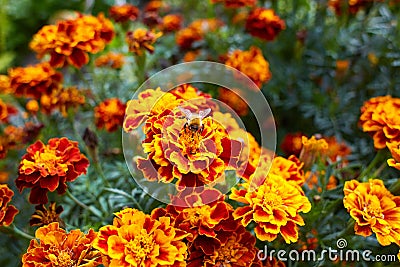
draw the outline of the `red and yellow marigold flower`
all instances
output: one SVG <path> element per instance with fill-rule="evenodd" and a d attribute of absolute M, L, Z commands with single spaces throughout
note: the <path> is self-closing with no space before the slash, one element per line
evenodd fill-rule
<path fill-rule="evenodd" d="M 96 67 L 110 67 L 114 69 L 121 69 L 125 62 L 124 57 L 124 55 L 120 53 L 109 52 L 109 53 L 99 56 L 94 62 Z"/>
<path fill-rule="evenodd" d="M 228 58 L 225 63 L 227 65 L 237 69 L 246 75 L 259 87 L 264 83 L 269 81 L 271 79 L 272 75 L 269 68 L 269 64 L 264 57 L 261 50 L 258 47 L 252 46 L 249 50 L 245 51 L 239 50 L 235 50 L 229 54 Z"/>
<path fill-rule="evenodd" d="M 139 14 L 139 9 L 135 6 L 131 4 L 127 3 L 126 4 L 115 6 L 111 6 L 109 10 L 109 16 L 116 22 L 124 23 L 130 21 L 134 21 L 138 18 Z"/>
<path fill-rule="evenodd" d="M 177 14 L 168 14 L 162 18 L 161 29 L 164 32 L 171 32 L 180 30 L 182 26 L 183 17 L 181 15 Z"/>
<path fill-rule="evenodd" d="M 400 98 L 393 98 L 389 96 L 380 96 L 372 98 L 365 102 L 361 109 L 361 113 L 359 122 L 364 132 L 368 132 L 373 137 L 374 143 L 374 147 L 378 149 L 382 149 L 386 147 L 386 142 L 400 141 L 400 116 L 398 116 L 400 109 Z"/>
<path fill-rule="evenodd" d="M 65 117 L 67 117 L 69 108 L 77 108 L 85 103 L 85 97 L 81 91 L 77 87 L 73 87 L 63 88 L 62 87 L 53 90 L 50 94 L 45 94 L 41 96 L 40 101 L 41 111 L 46 114 L 49 114 L 55 110 L 59 110 L 61 114 Z"/>
<path fill-rule="evenodd" d="M 18 210 L 15 206 L 9 204 L 14 194 L 14 192 L 9 188 L 7 184 L 0 184 L 0 226 L 8 226 L 13 222 L 14 218 L 19 211 Z"/>
<path fill-rule="evenodd" d="M 88 53 L 96 54 L 104 49 L 106 44 L 110 42 L 114 36 L 114 29 L 111 21 L 105 18 L 103 14 L 99 14 L 97 17 L 89 15 L 77 14 L 77 18 L 60 21 L 55 25 L 47 25 L 40 29 L 34 36 L 30 44 L 30 48 L 37 53 L 38 57 L 41 58 L 46 54 L 50 54 L 50 65 L 54 67 L 62 67 L 68 64 L 80 68 L 89 62 L 89 58 Z"/>
<path fill-rule="evenodd" d="M 168 11 L 170 7 L 169 6 L 165 1 L 161 0 L 151 0 L 146 4 L 145 9 L 144 7 L 145 12 L 164 12 Z"/>
<path fill-rule="evenodd" d="M 387 142 L 387 146 L 390 152 L 391 152 L 392 158 L 387 160 L 388 165 L 397 169 L 400 170 L 400 141 L 397 141 L 388 143 Z"/>
<path fill-rule="evenodd" d="M 279 33 L 286 28 L 285 23 L 275 12 L 274 10 L 265 8 L 255 8 L 249 15 L 246 22 L 246 30 L 252 35 L 267 41 L 273 41 Z"/>
<path fill-rule="evenodd" d="M 183 231 L 172 226 L 170 218 L 166 217 L 153 218 L 136 209 L 127 208 L 115 214 L 113 225 L 102 226 L 99 230 L 98 236 L 94 243 L 94 247 L 107 257 L 106 266 L 113 267 L 146 266 L 150 267 L 163 266 L 183 266 L 187 255 L 187 248 L 183 240 L 186 235 Z"/>
<path fill-rule="evenodd" d="M 117 98 L 111 98 L 107 99 L 94 108 L 95 121 L 96 127 L 100 129 L 104 127 L 108 132 L 111 132 L 117 130 L 119 126 L 122 126 L 124 118 L 126 106 L 122 101 Z"/>
<path fill-rule="evenodd" d="M 355 221 L 354 230 L 357 235 L 365 236 L 369 236 L 374 232 L 379 243 L 384 246 L 390 245 L 392 243 L 400 244 L 400 196 L 393 196 L 386 188 L 382 180 L 378 179 L 371 179 L 367 182 L 361 183 L 355 180 L 347 181 L 344 186 L 344 198 L 343 200 L 344 206 Z"/>
<path fill-rule="evenodd" d="M 51 138 L 45 146 L 40 140 L 26 148 L 28 152 L 23 156 L 19 166 L 19 175 L 16 181 L 16 185 L 20 192 L 25 188 L 31 188 L 29 200 L 32 204 L 44 204 L 48 202 L 47 191 L 54 192 L 56 189 L 58 194 L 62 194 L 66 192 L 67 187 L 66 182 L 74 181 L 79 175 L 86 173 L 89 162 L 87 158 L 81 153 L 78 147 L 78 143 L 64 137 L 62 138 Z"/>
<path fill-rule="evenodd" d="M 63 79 L 62 74 L 51 67 L 49 63 L 45 62 L 43 63 L 39 63 L 35 65 L 31 65 L 26 67 L 18 67 L 10 69 L 8 73 L 10 80 L 10 86 L 16 96 L 28 97 L 32 97 L 38 100 L 42 94 L 49 94 L 53 90 L 59 88 Z"/>
<path fill-rule="evenodd" d="M 304 164 L 294 155 L 290 155 L 288 159 L 278 156 L 273 158 L 271 168 L 269 171 L 273 174 L 279 175 L 287 181 L 292 182 L 298 186 L 302 186 L 303 185 L 305 181 L 305 177 L 303 169 L 302 169 Z"/>
<path fill-rule="evenodd" d="M 334 11 L 336 15 L 341 16 L 344 10 L 345 10 L 349 12 L 351 14 L 355 14 L 360 10 L 366 7 L 368 3 L 371 3 L 375 0 L 367 0 L 369 1 L 361 0 L 329 0 L 328 5 L 328 7 Z"/>
<path fill-rule="evenodd" d="M 251 6 L 255 6 L 256 2 L 256 0 L 211 0 L 212 3 L 222 3 L 228 8 L 238 8 L 246 6 L 253 7 Z"/>
<path fill-rule="evenodd" d="M 93 248 L 93 243 L 96 237 L 96 233 L 91 228 L 87 234 L 86 234 L 77 229 L 72 230 L 68 233 L 63 229 L 60 228 L 57 221 L 36 230 L 35 237 L 37 239 L 32 239 L 26 253 L 22 256 L 22 267 L 29 267 L 52 266 L 82 266 L 93 267 L 101 265 L 101 253 Z"/>
<path fill-rule="evenodd" d="M 250 180 L 241 185 L 242 189 L 232 189 L 231 199 L 246 204 L 242 207 L 238 207 L 233 213 L 234 219 L 240 219 L 243 226 L 246 226 L 253 221 L 257 224 L 254 230 L 256 235 L 259 240 L 271 242 L 277 238 L 278 234 L 282 236 L 286 243 L 296 242 L 298 239 L 298 226 L 303 226 L 304 222 L 299 213 L 302 212 L 306 213 L 310 211 L 311 205 L 309 201 L 302 191 L 300 191 L 299 186 L 287 181 L 282 176 L 272 173 L 266 175 L 264 171 L 258 171 L 250 177 Z M 262 164 L 259 168 L 263 168 Z"/>
<path fill-rule="evenodd" d="M 150 53 L 154 53 L 154 48 L 153 44 L 155 43 L 158 38 L 162 36 L 162 32 L 157 32 L 159 33 L 142 28 L 135 29 L 137 30 L 127 32 L 126 37 L 126 41 L 129 47 L 129 51 L 134 53 L 136 55 L 141 56 L 146 50 Z"/>
<path fill-rule="evenodd" d="M 61 206 L 57 206 L 55 202 L 51 202 L 48 207 L 48 208 L 44 205 L 42 204 L 35 206 L 35 211 L 30 220 L 29 223 L 32 226 L 42 226 L 47 225 L 54 222 L 58 222 L 61 227 L 65 229 L 65 223 L 61 220 L 60 215 L 63 211 L 63 207 Z"/>
<path fill-rule="evenodd" d="M 215 18 L 211 18 L 207 19 L 199 19 L 194 21 L 189 25 L 187 27 L 182 29 L 176 33 L 176 42 L 180 48 L 185 49 L 189 49 L 194 42 L 202 40 L 207 33 L 215 31 L 224 24 L 222 21 Z"/>

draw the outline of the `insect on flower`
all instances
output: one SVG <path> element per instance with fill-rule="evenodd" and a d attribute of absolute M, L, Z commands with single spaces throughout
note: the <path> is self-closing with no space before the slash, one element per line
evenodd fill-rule
<path fill-rule="evenodd" d="M 204 110 L 200 110 L 198 114 L 197 113 L 193 113 L 189 110 L 181 107 L 178 108 L 185 114 L 186 121 L 187 120 L 184 126 L 185 130 L 188 129 L 194 133 L 197 132 L 202 132 L 204 127 L 202 124 L 202 121 L 211 111 L 210 107 Z"/>

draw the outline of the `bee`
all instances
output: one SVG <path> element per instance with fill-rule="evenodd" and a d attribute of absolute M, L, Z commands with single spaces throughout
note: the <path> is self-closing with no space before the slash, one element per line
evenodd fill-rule
<path fill-rule="evenodd" d="M 204 128 L 202 121 L 211 111 L 210 107 L 204 110 L 200 110 L 198 114 L 196 113 L 192 113 L 190 110 L 180 107 L 179 108 L 184 114 L 187 121 L 186 122 L 184 126 L 185 130 L 188 129 L 194 133 L 197 132 L 202 132 Z"/>

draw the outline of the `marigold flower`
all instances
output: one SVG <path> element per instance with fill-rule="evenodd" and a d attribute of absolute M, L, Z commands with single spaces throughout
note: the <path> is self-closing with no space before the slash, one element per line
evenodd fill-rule
<path fill-rule="evenodd" d="M 42 226 L 47 225 L 54 222 L 58 222 L 61 227 L 65 229 L 65 225 L 64 223 L 60 217 L 60 215 L 63 211 L 63 207 L 61 206 L 56 206 L 56 202 L 51 202 L 48 208 L 47 208 L 42 204 L 38 205 L 35 207 L 35 211 L 31 218 L 29 222 L 31 226 Z"/>
<path fill-rule="evenodd" d="M 82 266 L 93 267 L 101 265 L 101 255 L 99 251 L 93 249 L 92 245 L 97 234 L 91 228 L 87 234 L 86 234 L 77 229 L 72 230 L 68 233 L 63 229 L 59 228 L 59 224 L 57 222 L 53 222 L 36 230 L 35 237 L 37 238 L 31 241 L 26 253 L 23 255 L 22 260 L 23 267 L 55 266 Z"/>
<path fill-rule="evenodd" d="M 171 32 L 179 30 L 182 26 L 183 17 L 181 15 L 177 14 L 168 14 L 162 18 L 161 29 L 164 32 Z"/>
<path fill-rule="evenodd" d="M 26 134 L 23 127 L 17 127 L 13 125 L 8 125 L 8 126 L 4 128 L 4 136 L 6 137 L 7 141 L 7 147 L 12 149 L 17 148 L 20 144 L 24 143 L 24 139 Z"/>
<path fill-rule="evenodd" d="M 110 67 L 114 69 L 121 69 L 125 62 L 123 54 L 119 53 L 110 52 L 106 54 L 99 56 L 94 62 L 96 67 Z"/>
<path fill-rule="evenodd" d="M 51 138 L 46 145 L 39 140 L 27 148 L 27 153 L 23 156 L 19 166 L 19 175 L 16 181 L 16 185 L 20 192 L 25 188 L 32 188 L 30 193 L 29 200 L 32 204 L 44 204 L 48 202 L 47 191 L 54 192 L 56 189 L 58 194 L 64 194 L 67 188 L 66 182 L 74 181 L 80 175 L 86 173 L 89 162 L 87 158 L 81 153 L 78 147 L 78 143 L 64 137 L 62 138 Z"/>
<path fill-rule="evenodd" d="M 382 149 L 386 147 L 386 142 L 399 141 L 400 139 L 400 116 L 396 116 L 400 111 L 400 98 L 393 98 L 389 96 L 380 96 L 372 98 L 365 102 L 361 109 L 361 113 L 359 122 L 361 126 L 363 131 L 368 133 L 373 136 L 374 143 L 374 147 L 378 149 Z"/>
<path fill-rule="evenodd" d="M 355 14 L 360 10 L 364 8 L 365 8 L 368 3 L 373 2 L 373 0 L 368 1 L 362 0 L 329 0 L 328 5 L 328 7 L 334 11 L 336 15 L 341 16 L 344 10 L 345 10 L 349 12 L 351 14 Z"/>
<path fill-rule="evenodd" d="M 251 6 L 249 7 L 255 6 L 256 2 L 256 0 L 211 0 L 212 3 L 222 3 L 228 8 L 238 8 L 246 6 Z"/>
<path fill-rule="evenodd" d="M 336 63 L 336 76 L 340 77 L 342 76 L 348 71 L 350 64 L 349 60 L 337 60 Z"/>
<path fill-rule="evenodd" d="M 191 47 L 194 42 L 199 41 L 203 39 L 206 33 L 215 31 L 224 24 L 222 21 L 215 18 L 208 19 L 199 19 L 194 21 L 187 27 L 182 29 L 176 33 L 176 42 L 181 49 L 187 49 Z"/>
<path fill-rule="evenodd" d="M 278 15 L 276 15 L 275 11 L 271 9 L 261 8 L 255 8 L 249 15 L 246 22 L 246 29 L 251 35 L 255 36 L 267 41 L 273 41 L 279 33 L 286 28 L 285 23 Z"/>
<path fill-rule="evenodd" d="M 69 108 L 75 108 L 85 103 L 85 97 L 79 89 L 75 87 L 61 88 L 55 89 L 49 94 L 45 94 L 41 96 L 40 101 L 41 109 L 43 113 L 49 114 L 55 110 L 59 110 L 64 117 L 67 117 L 68 113 L 67 112 Z"/>
<path fill-rule="evenodd" d="M 308 213 L 311 208 L 311 204 L 300 188 L 292 183 L 285 180 L 285 178 L 273 173 L 268 173 L 267 177 L 263 171 L 254 173 L 250 178 L 250 182 L 245 182 L 240 190 L 233 188 L 230 198 L 246 205 L 243 207 L 239 207 L 234 211 L 233 215 L 235 219 L 240 219 L 243 226 L 246 226 L 253 221 L 257 224 L 254 230 L 258 239 L 262 241 L 274 241 L 280 233 L 286 243 L 295 242 L 298 240 L 298 225 L 303 226 L 304 222 L 299 212 Z"/>
<path fill-rule="evenodd" d="M 397 141 L 393 142 L 387 143 L 387 146 L 392 155 L 392 158 L 387 160 L 388 165 L 397 169 L 400 170 L 400 141 Z"/>
<path fill-rule="evenodd" d="M 8 226 L 13 222 L 15 215 L 19 212 L 17 208 L 14 206 L 9 204 L 14 194 L 14 192 L 10 189 L 9 188 L 7 184 L 0 184 L 0 226 Z"/>
<path fill-rule="evenodd" d="M 54 89 L 59 87 L 61 83 L 63 78 L 62 74 L 51 67 L 49 63 L 45 62 L 43 63 L 39 63 L 35 65 L 31 65 L 26 67 L 18 67 L 10 69 L 8 73 L 10 80 L 10 85 L 16 96 L 28 97 L 32 97 L 38 100 L 42 94 L 48 94 Z"/>
<path fill-rule="evenodd" d="M 287 181 L 292 182 L 298 186 L 302 186 L 303 185 L 305 181 L 305 177 L 303 169 L 302 169 L 304 164 L 294 155 L 290 155 L 288 159 L 279 156 L 273 158 L 271 168 L 269 171 L 273 174 L 274 174 L 278 175 L 282 177 Z"/>
<path fill-rule="evenodd" d="M 183 58 L 183 62 L 188 62 L 195 61 L 197 58 L 201 53 L 200 49 L 192 51 L 187 51 L 184 56 Z"/>
<path fill-rule="evenodd" d="M 16 108 L 15 109 L 12 105 L 6 104 L 1 98 L 0 100 L 0 122 L 8 123 L 9 116 L 12 115 L 16 114 L 18 112 Z"/>
<path fill-rule="evenodd" d="M 346 143 L 338 141 L 335 136 L 330 136 L 332 137 L 323 137 L 327 143 L 329 148 L 326 153 L 331 162 L 335 162 L 342 161 L 343 164 L 347 164 L 347 158 L 351 153 L 351 149 Z"/>
<path fill-rule="evenodd" d="M 116 215 L 112 225 L 103 226 L 99 229 L 99 233 L 94 243 L 94 247 L 108 258 L 108 264 L 105 265 L 111 267 L 147 266 L 151 267 L 162 266 L 183 266 L 185 260 L 187 255 L 187 248 L 183 240 L 187 234 L 171 225 L 171 220 L 167 217 L 159 217 L 157 220 L 136 209 L 128 208 L 114 214 Z"/>
<path fill-rule="evenodd" d="M 0 184 L 4 184 L 8 182 L 9 178 L 9 173 L 5 171 L 0 171 Z"/>
<path fill-rule="evenodd" d="M 303 135 L 302 140 L 302 144 L 303 146 L 300 155 L 300 161 L 304 162 L 304 168 L 307 169 L 311 167 L 318 158 L 321 158 L 322 161 L 326 159 L 321 157 L 325 156 L 328 149 L 328 144 L 324 138 L 321 138 L 317 139 L 316 136 L 312 136 L 310 139 Z"/>
<path fill-rule="evenodd" d="M 105 128 L 109 132 L 117 130 L 123 123 L 125 113 L 126 105 L 122 101 L 117 98 L 111 98 L 107 99 L 94 108 L 95 123 L 97 128 Z"/>
<path fill-rule="evenodd" d="M 164 12 L 168 11 L 170 7 L 169 6 L 165 1 L 159 0 L 151 0 L 146 4 L 145 9 L 144 7 L 145 12 Z"/>
<path fill-rule="evenodd" d="M 130 21 L 134 21 L 138 18 L 139 14 L 139 9 L 135 6 L 131 4 L 127 3 L 126 4 L 115 6 L 111 6 L 109 10 L 109 16 L 116 22 L 124 23 L 125 22 Z"/>
<path fill-rule="evenodd" d="M 219 100 L 225 103 L 229 106 L 240 116 L 245 116 L 248 114 L 249 108 L 246 102 L 237 94 L 233 91 L 225 88 L 219 88 L 219 92 L 218 99 Z"/>
<path fill-rule="evenodd" d="M 282 150 L 287 156 L 292 155 L 299 156 L 303 145 L 302 144 L 302 139 L 303 133 L 299 132 L 295 133 L 290 133 L 286 134 L 281 144 L 281 148 Z"/>
<path fill-rule="evenodd" d="M 143 28 L 139 28 L 132 32 L 132 31 L 127 32 L 126 37 L 126 41 L 129 47 L 129 51 L 139 56 L 141 56 L 144 52 L 146 50 L 150 53 L 154 53 L 154 48 L 153 44 L 155 43 L 158 38 L 162 36 L 161 32 L 156 33 Z"/>
<path fill-rule="evenodd" d="M 95 54 L 104 49 L 105 45 L 111 41 L 114 36 L 114 29 L 110 20 L 106 19 L 101 12 L 97 17 L 86 15 L 78 14 L 77 18 L 68 20 L 60 21 L 55 25 L 47 25 L 40 29 L 34 36 L 30 44 L 30 48 L 37 53 L 40 59 L 46 54 L 50 53 L 50 65 L 54 67 L 62 67 L 69 64 L 79 68 L 88 63 L 89 59 L 88 53 Z"/>
<path fill-rule="evenodd" d="M 324 176 L 325 175 L 325 171 L 323 170 L 319 172 L 314 172 L 308 171 L 304 174 L 307 186 L 311 189 L 315 189 L 319 192 L 322 192 L 323 188 L 322 189 L 322 184 L 319 179 L 320 176 Z M 326 183 L 325 189 L 327 190 L 331 190 L 337 187 L 337 179 L 333 176 L 331 175 Z"/>
<path fill-rule="evenodd" d="M 234 68 L 242 72 L 246 75 L 259 87 L 264 83 L 269 81 L 271 79 L 272 75 L 269 68 L 269 64 L 264 57 L 261 50 L 257 47 L 253 46 L 249 50 L 245 51 L 240 50 L 236 50 L 229 54 L 229 56 L 225 64 Z"/>
<path fill-rule="evenodd" d="M 150 28 L 160 27 L 162 23 L 162 19 L 157 12 L 149 11 L 151 12 L 145 12 L 142 19 L 143 24 Z"/>
<path fill-rule="evenodd" d="M 34 99 L 30 99 L 26 104 L 25 106 L 26 110 L 32 114 L 36 114 L 39 110 L 39 105 L 38 101 Z"/>
<path fill-rule="evenodd" d="M 392 195 L 386 188 L 382 180 L 378 179 L 371 179 L 367 182 L 363 183 L 353 180 L 345 182 L 344 189 L 344 196 L 343 203 L 350 215 L 356 222 L 354 228 L 356 235 L 369 236 L 374 232 L 379 243 L 384 246 L 394 243 L 400 246 L 400 197 Z"/>
<path fill-rule="evenodd" d="M 14 92 L 13 88 L 11 88 L 10 79 L 7 75 L 0 75 L 0 94 L 10 94 Z"/>

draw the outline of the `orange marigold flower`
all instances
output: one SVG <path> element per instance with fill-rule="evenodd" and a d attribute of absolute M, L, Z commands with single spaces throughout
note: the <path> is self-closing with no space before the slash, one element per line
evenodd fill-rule
<path fill-rule="evenodd" d="M 63 207 L 61 206 L 56 206 L 56 202 L 51 202 L 48 208 L 47 208 L 42 204 L 38 205 L 35 207 L 35 211 L 31 218 L 29 222 L 31 226 L 42 226 L 47 225 L 54 222 L 58 222 L 61 227 L 65 229 L 65 224 L 61 218 L 60 219 L 60 215 L 63 211 Z"/>
<path fill-rule="evenodd" d="M 92 228 L 86 235 L 78 229 L 71 230 L 68 234 L 63 228 L 62 230 L 57 222 L 53 222 L 36 230 L 35 237 L 37 238 L 31 241 L 26 253 L 23 255 L 22 260 L 23 267 L 56 266 L 84 266 L 93 267 L 101 265 L 101 253 L 93 248 L 93 243 L 97 235 Z"/>
<path fill-rule="evenodd" d="M 246 102 L 237 94 L 233 91 L 225 88 L 219 88 L 219 92 L 218 99 L 219 100 L 225 103 L 229 106 L 240 116 L 245 116 L 248 114 L 249 108 Z"/>
<path fill-rule="evenodd" d="M 11 87 L 10 80 L 9 76 L 5 75 L 0 75 L 0 94 L 10 94 L 14 92 L 13 88 Z"/>
<path fill-rule="evenodd" d="M 300 161 L 304 162 L 304 168 L 306 169 L 310 168 L 319 157 L 321 160 L 325 160 L 325 158 L 322 158 L 326 153 L 328 149 L 328 144 L 324 138 L 319 138 L 321 137 L 316 138 L 316 136 L 312 136 L 310 139 L 305 136 L 302 136 L 302 144 L 303 146 L 300 155 Z"/>
<path fill-rule="evenodd" d="M 146 5 L 144 9 L 146 13 L 147 12 L 157 12 L 161 11 L 165 12 L 169 10 L 170 7 L 169 6 L 167 3 L 161 0 L 151 0 L 153 1 L 149 1 Z"/>
<path fill-rule="evenodd" d="M 67 117 L 68 113 L 67 113 L 69 108 L 75 108 L 85 103 L 85 97 L 80 90 L 75 87 L 61 88 L 55 89 L 49 94 L 45 94 L 41 96 L 40 101 L 41 109 L 43 113 L 49 114 L 55 110 L 59 110 L 64 117 Z"/>
<path fill-rule="evenodd" d="M 9 173 L 5 171 L 0 171 L 0 184 L 4 184 L 8 182 L 9 178 Z"/>
<path fill-rule="evenodd" d="M 117 130 L 123 123 L 125 113 L 126 105 L 122 101 L 117 98 L 111 98 L 107 99 L 94 108 L 95 123 L 97 128 L 105 128 L 109 132 Z"/>
<path fill-rule="evenodd" d="M 164 32 L 171 32 L 179 30 L 182 26 L 183 17 L 181 15 L 177 14 L 168 14 L 162 18 L 161 29 Z"/>
<path fill-rule="evenodd" d="M 109 10 L 109 15 L 115 22 L 119 22 L 123 23 L 129 21 L 134 21 L 138 18 L 139 14 L 139 9 L 135 6 L 131 4 L 127 3 L 126 4 L 115 6 L 111 6 Z"/>
<path fill-rule="evenodd" d="M 19 166 L 19 175 L 16 181 L 16 185 L 20 192 L 25 188 L 32 188 L 30 193 L 29 200 L 32 204 L 44 204 L 48 202 L 47 193 L 49 191 L 54 192 L 56 189 L 58 194 L 64 194 L 67 188 L 66 182 L 74 181 L 80 175 L 86 173 L 89 162 L 87 158 L 81 153 L 78 147 L 78 143 L 64 137 L 62 138 L 53 138 L 49 140 L 47 145 L 43 144 L 40 140 L 31 145 L 27 149 L 27 153 L 23 156 Z"/>
<path fill-rule="evenodd" d="M 45 62 L 43 63 L 39 63 L 35 65 L 31 65 L 26 67 L 18 67 L 10 69 L 8 73 L 10 80 L 10 85 L 16 96 L 31 97 L 39 99 L 42 94 L 48 94 L 54 89 L 59 87 L 61 83 L 63 78 L 62 74 L 51 67 L 49 63 Z"/>
<path fill-rule="evenodd" d="M 134 31 L 131 31 L 127 32 L 126 37 L 126 41 L 129 47 L 129 51 L 139 56 L 141 56 L 144 52 L 146 50 L 150 53 L 154 53 L 154 48 L 153 44 L 155 43 L 158 38 L 162 36 L 162 32 L 155 33 L 154 31 L 150 31 L 146 29 L 142 28 L 139 28 Z"/>
<path fill-rule="evenodd" d="M 114 69 L 121 69 L 125 62 L 123 54 L 119 53 L 110 52 L 106 54 L 99 56 L 94 62 L 96 67 L 110 67 Z"/>
<path fill-rule="evenodd" d="M 182 240 L 187 236 L 183 231 L 173 227 L 170 218 L 166 217 L 153 218 L 136 209 L 128 208 L 114 214 L 116 215 L 112 225 L 108 225 L 100 228 L 98 236 L 94 243 L 94 247 L 108 258 L 106 266 L 113 267 L 146 266 L 150 267 L 165 266 L 183 266 L 185 260 L 187 255 L 187 247 Z"/>
<path fill-rule="evenodd" d="M 359 122 L 361 126 L 363 131 L 368 133 L 373 136 L 374 143 L 374 147 L 378 149 L 382 149 L 386 147 L 386 142 L 399 141 L 400 139 L 400 116 L 396 115 L 400 113 L 400 98 L 393 98 L 389 96 L 380 96 L 372 98 L 365 102 L 361 109 L 361 113 Z"/>
<path fill-rule="evenodd" d="M 12 115 L 16 114 L 18 112 L 16 108 L 15 109 L 12 105 L 6 104 L 1 98 L 0 100 L 0 122 L 8 123 L 9 116 Z"/>
<path fill-rule="evenodd" d="M 194 21 L 187 27 L 182 29 L 176 33 L 176 42 L 180 48 L 185 49 L 189 49 L 194 42 L 202 40 L 206 33 L 215 31 L 224 24 L 221 20 L 214 18 L 210 18 L 208 19 L 199 19 Z"/>
<path fill-rule="evenodd" d="M 343 203 L 350 215 L 356 222 L 354 228 L 356 235 L 369 236 L 374 232 L 379 243 L 384 246 L 389 245 L 393 242 L 400 246 L 400 197 L 392 195 L 386 188 L 382 180 L 378 179 L 371 179 L 367 182 L 363 183 L 353 180 L 345 182 L 344 189 L 344 196 Z"/>
<path fill-rule="evenodd" d="M 222 3 L 228 8 L 238 8 L 246 6 L 251 6 L 249 7 L 255 6 L 256 2 L 256 0 L 211 0 L 212 3 Z"/>
<path fill-rule="evenodd" d="M 323 184 L 319 178 L 320 176 L 324 177 L 325 175 L 325 171 L 323 170 L 319 172 L 315 172 L 307 171 L 304 176 L 305 176 L 306 183 L 307 185 L 310 189 L 314 189 L 315 188 L 318 192 L 322 192 L 323 188 L 322 189 Z M 337 187 L 337 180 L 334 176 L 330 176 L 328 180 L 329 181 L 325 181 L 326 185 L 324 190 L 331 190 Z"/>
<path fill-rule="evenodd" d="M 301 186 L 304 184 L 305 180 L 304 172 L 302 168 L 304 164 L 294 155 L 292 155 L 287 159 L 279 156 L 274 158 L 273 157 L 272 165 L 270 171 L 273 175 L 274 174 L 278 175 L 282 177 L 287 181 L 291 182 L 290 181 L 299 186 Z"/>
<path fill-rule="evenodd" d="M 32 114 L 36 114 L 39 110 L 39 105 L 38 101 L 34 99 L 30 99 L 26 104 L 25 106 L 26 110 Z"/>
<path fill-rule="evenodd" d="M 387 160 L 388 165 L 397 169 L 400 170 L 400 141 L 395 141 L 393 142 L 387 143 L 387 146 L 390 151 L 392 155 L 392 158 Z"/>
<path fill-rule="evenodd" d="M 327 143 L 329 148 L 326 153 L 331 162 L 336 162 L 341 161 L 345 164 L 347 164 L 347 158 L 351 153 L 351 149 L 346 143 L 338 141 L 335 136 L 330 136 L 332 137 L 324 137 L 324 138 Z"/>
<path fill-rule="evenodd" d="M 246 30 L 252 35 L 260 38 L 267 41 L 273 41 L 279 33 L 286 28 L 285 23 L 278 15 L 276 15 L 275 11 L 271 9 L 261 8 L 255 8 L 249 15 L 246 22 Z"/>
<path fill-rule="evenodd" d="M 0 184 L 0 226 L 8 226 L 13 222 L 15 215 L 19 212 L 17 208 L 14 206 L 9 204 L 14 194 L 14 192 L 10 189 L 9 189 L 8 185 L 4 184 Z"/>
<path fill-rule="evenodd" d="M 69 64 L 79 68 L 88 63 L 89 59 L 88 53 L 95 54 L 104 49 L 105 45 L 111 41 L 114 36 L 114 29 L 110 20 L 106 19 L 101 12 L 97 17 L 86 15 L 78 14 L 77 18 L 68 20 L 60 21 L 55 25 L 47 25 L 40 29 L 34 36 L 30 44 L 30 48 L 37 53 L 40 59 L 46 54 L 50 54 L 50 65 L 54 67 L 62 67 Z"/>
<path fill-rule="evenodd" d="M 290 155 L 294 155 L 299 156 L 302 148 L 302 139 L 303 133 L 299 132 L 295 133 L 290 133 L 286 134 L 281 144 L 281 148 L 284 153 L 288 156 Z"/>
<path fill-rule="evenodd" d="M 264 57 L 261 50 L 257 47 L 253 46 L 249 50 L 245 51 L 240 50 L 236 50 L 229 54 L 229 56 L 225 64 L 234 68 L 242 72 L 246 75 L 259 87 L 264 83 L 269 81 L 271 79 L 272 75 L 269 68 L 269 64 Z"/>
<path fill-rule="evenodd" d="M 26 134 L 23 127 L 17 127 L 13 125 L 9 125 L 5 128 L 4 129 L 4 136 L 6 137 L 7 141 L 7 147 L 12 149 L 17 148 L 18 148 L 20 144 L 24 143 L 25 136 Z"/>
<path fill-rule="evenodd" d="M 256 235 L 259 240 L 272 242 L 280 233 L 286 243 L 295 242 L 298 240 L 298 226 L 303 226 L 304 222 L 299 212 L 308 213 L 311 208 L 311 204 L 299 186 L 287 181 L 282 176 L 272 173 L 265 174 L 263 171 L 259 171 L 250 177 L 250 182 L 245 182 L 240 190 L 233 188 L 230 198 L 246 205 L 243 207 L 239 207 L 234 211 L 233 215 L 235 219 L 240 219 L 243 226 L 246 226 L 253 221 L 257 224 L 254 230 Z M 263 168 L 262 164 L 259 168 Z"/>
<path fill-rule="evenodd" d="M 186 52 L 183 58 L 183 62 L 188 62 L 195 61 L 197 57 L 201 54 L 201 50 L 199 48 L 198 50 L 190 51 Z"/>

